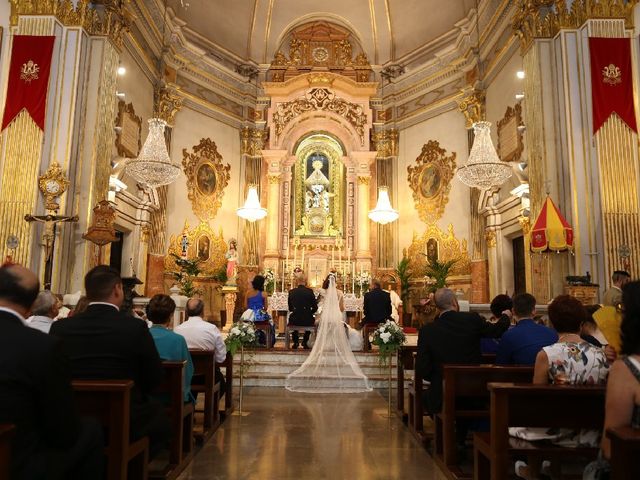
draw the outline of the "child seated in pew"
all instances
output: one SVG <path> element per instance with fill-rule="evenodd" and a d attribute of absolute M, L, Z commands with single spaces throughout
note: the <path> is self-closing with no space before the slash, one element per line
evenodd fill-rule
<path fill-rule="evenodd" d="M 609 365 L 603 349 L 591 345 L 580 337 L 580 328 L 587 314 L 582 304 L 574 296 L 562 295 L 555 298 L 549 306 L 549 319 L 558 336 L 557 342 L 542 349 L 538 354 L 535 361 L 533 383 L 541 385 L 551 384 L 562 385 L 606 385 L 609 369 Z M 509 427 L 509 435 L 529 441 L 546 440 L 558 445 L 570 447 L 585 446 L 597 447 L 601 432 L 588 430 L 575 431 L 570 429 L 550 430 L 542 428 Z M 532 465 L 530 469 L 524 461 L 517 461 L 516 466 L 516 475 L 521 478 L 536 478 L 537 466 Z"/>
<path fill-rule="evenodd" d="M 169 325 L 175 311 L 176 305 L 174 301 L 168 295 L 158 294 L 151 298 L 146 308 L 147 318 L 153 324 L 149 331 L 153 339 L 160 358 L 165 361 L 186 361 L 183 378 L 184 402 L 194 401 L 191 391 L 191 382 L 194 370 L 192 361 L 185 338 L 169 329 Z"/>

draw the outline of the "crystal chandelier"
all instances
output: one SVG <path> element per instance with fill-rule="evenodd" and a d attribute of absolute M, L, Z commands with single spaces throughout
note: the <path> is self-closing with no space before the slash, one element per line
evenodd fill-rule
<path fill-rule="evenodd" d="M 368 213 L 368 217 L 375 222 L 383 225 L 394 221 L 399 218 L 399 213 L 392 208 L 389 197 L 387 187 L 380 187 L 376 207 Z"/>
<path fill-rule="evenodd" d="M 237 215 L 250 222 L 254 222 L 263 218 L 267 215 L 267 210 L 261 207 L 256 186 L 250 186 L 248 192 L 246 200 L 243 207 L 237 209 Z"/>
<path fill-rule="evenodd" d="M 149 132 L 144 144 L 137 158 L 128 162 L 126 168 L 127 173 L 138 182 L 154 188 L 174 182 L 180 174 L 180 168 L 176 165 L 172 163 L 167 150 L 164 133 L 167 123 L 159 118 L 152 118 L 148 120 L 149 126 Z"/>
<path fill-rule="evenodd" d="M 461 181 L 470 187 L 474 187 L 485 190 L 502 185 L 506 180 L 512 176 L 512 170 L 511 165 L 500 160 L 494 147 L 491 139 L 490 130 L 491 122 L 481 121 L 473 124 L 474 134 L 474 142 L 467 163 L 458 169 L 456 174 Z"/>

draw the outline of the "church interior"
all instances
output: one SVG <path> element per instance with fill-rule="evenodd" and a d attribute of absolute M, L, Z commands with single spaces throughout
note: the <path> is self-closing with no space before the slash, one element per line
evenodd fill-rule
<path fill-rule="evenodd" d="M 640 5 L 634 0 L 232 0 L 0 0 L 0 94 L 3 116 L 0 137 L 0 253 L 5 264 L 25 265 L 71 311 L 85 292 L 85 274 L 100 264 L 119 270 L 130 310 L 141 313 L 155 294 L 170 295 L 176 306 L 174 326 L 184 320 L 189 297 L 203 300 L 202 317 L 226 335 L 243 316 L 255 275 L 262 275 L 274 337 L 263 347 L 236 353 L 226 366 L 227 382 L 236 397 L 215 395 L 216 422 L 194 447 L 165 478 L 403 478 L 428 474 L 430 478 L 511 478 L 513 467 L 486 438 L 468 436 L 466 455 L 455 451 L 451 414 L 423 418 L 420 378 L 413 367 L 420 329 L 439 314 L 432 294 L 444 286 L 453 291 L 460 309 L 491 317 L 490 304 L 497 295 L 531 294 L 545 322 L 554 298 L 568 294 L 587 306 L 602 304 L 619 271 L 636 280 L 640 274 L 640 154 L 636 120 L 640 96 Z M 363 318 L 363 300 L 376 281 L 400 299 L 393 312 L 407 339 L 381 369 L 365 325 L 363 347 L 355 355 L 375 390 L 341 404 L 334 397 L 308 402 L 281 389 L 286 375 L 305 360 L 307 351 L 291 349 L 287 321 L 290 294 L 301 274 L 316 293 L 330 274 L 343 295 L 346 323 L 355 330 Z M 486 415 L 502 395 L 512 395 L 514 412 L 550 398 L 559 408 L 601 409 L 604 417 L 604 390 L 581 397 L 580 407 L 540 389 L 522 397 L 506 389 L 493 391 Z M 477 373 L 486 382 L 525 382 L 516 369 L 511 374 Z M 640 438 L 635 431 L 626 445 L 639 453 Z M 317 452 L 307 464 L 303 444 Z M 569 472 L 582 467 L 567 460 Z M 488 460 L 486 476 L 479 459 Z M 286 417 L 296 411 L 301 422 Z"/>

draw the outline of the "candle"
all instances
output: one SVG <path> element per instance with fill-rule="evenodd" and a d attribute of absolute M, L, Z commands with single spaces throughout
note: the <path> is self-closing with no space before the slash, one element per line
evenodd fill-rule
<path fill-rule="evenodd" d="M 335 247 L 332 247 L 331 251 L 332 253 L 332 268 L 335 269 Z"/>
<path fill-rule="evenodd" d="M 297 238 L 295 238 L 294 241 L 294 257 L 293 264 L 294 268 L 295 268 L 297 260 L 297 246 L 298 248 Z"/>
<path fill-rule="evenodd" d="M 352 293 L 355 293 L 355 261 L 352 265 Z"/>
<path fill-rule="evenodd" d="M 286 265 L 285 261 L 283 261 L 282 268 L 282 293 L 284 293 L 285 289 L 285 284 L 286 278 L 285 280 L 286 270 Z"/>
<path fill-rule="evenodd" d="M 302 245 L 301 265 L 301 267 L 304 272 L 304 266 L 305 250 L 306 250 L 305 245 Z"/>

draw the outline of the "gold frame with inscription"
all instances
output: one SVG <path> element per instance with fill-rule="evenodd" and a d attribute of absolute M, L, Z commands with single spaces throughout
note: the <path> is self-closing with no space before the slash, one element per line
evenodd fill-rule
<path fill-rule="evenodd" d="M 116 120 L 116 127 L 120 128 L 116 132 L 115 144 L 119 156 L 129 158 L 135 158 L 138 156 L 141 146 L 142 118 L 136 115 L 134 107 L 132 103 L 126 103 L 121 100 L 118 103 L 118 112 Z M 129 143 L 122 140 L 128 136 L 128 128 L 134 128 L 137 127 L 137 132 L 133 132 L 137 146 L 136 151 L 133 151 Z"/>
<path fill-rule="evenodd" d="M 193 152 L 189 153 L 187 149 L 183 149 L 183 170 L 187 179 L 188 197 L 192 204 L 192 209 L 195 215 L 202 221 L 214 219 L 221 205 L 224 191 L 230 179 L 230 164 L 223 165 L 222 156 L 218 151 L 215 142 L 208 138 L 202 138 L 199 144 L 193 147 Z"/>
<path fill-rule="evenodd" d="M 451 188 L 451 181 L 454 175 L 456 164 L 456 152 L 447 155 L 446 149 L 441 148 L 438 141 L 431 140 L 426 144 L 424 144 L 421 153 L 416 160 L 416 165 L 407 167 L 409 185 L 412 189 L 415 206 L 422 221 L 430 223 L 442 218 Z"/>
<path fill-rule="evenodd" d="M 503 118 L 497 122 L 497 137 L 498 139 L 497 152 L 501 160 L 505 162 L 515 162 L 519 161 L 524 149 L 523 136 L 518 128 L 522 123 L 522 110 L 521 106 L 518 102 L 514 107 L 507 107 Z M 505 155 L 502 151 L 506 140 L 505 135 L 510 135 L 510 138 L 515 137 L 515 141 L 508 142 L 514 145 Z"/>

